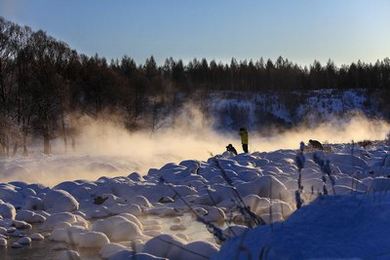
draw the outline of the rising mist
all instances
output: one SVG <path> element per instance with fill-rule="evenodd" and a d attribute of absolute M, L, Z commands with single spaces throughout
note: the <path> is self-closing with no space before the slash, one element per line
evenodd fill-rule
<path fill-rule="evenodd" d="M 178 163 L 183 160 L 191 159 L 198 160 L 205 160 L 213 155 L 223 153 L 227 144 L 232 143 L 240 153 L 241 149 L 240 139 L 238 133 L 221 133 L 213 129 L 212 119 L 206 117 L 194 106 L 187 105 L 185 109 L 174 118 L 170 127 L 163 127 L 154 131 L 148 130 L 128 131 L 120 120 L 109 120 L 103 116 L 97 119 L 82 117 L 78 123 L 79 136 L 77 138 L 76 150 L 65 153 L 62 140 L 55 140 L 52 150 L 53 154 L 49 156 L 42 154 L 41 140 L 35 140 L 34 151 L 29 157 L 25 158 L 20 156 L 2 160 L 0 181 L 21 181 L 42 183 L 48 185 L 54 185 L 62 181 L 80 179 L 95 180 L 101 176 L 114 176 L 127 175 L 134 171 L 138 172 L 142 175 L 147 174 L 148 170 L 153 167 L 158 168 L 170 162 Z M 348 143 L 352 141 L 371 140 L 383 140 L 390 131 L 390 124 L 380 119 L 371 119 L 356 113 L 353 117 L 346 119 L 336 118 L 320 124 L 313 128 L 309 128 L 305 125 L 297 126 L 287 130 L 278 128 L 272 128 L 265 134 L 250 131 L 250 151 L 271 151 L 281 149 L 296 149 L 300 141 L 306 142 L 310 139 L 316 139 L 322 142 L 333 143 Z"/>

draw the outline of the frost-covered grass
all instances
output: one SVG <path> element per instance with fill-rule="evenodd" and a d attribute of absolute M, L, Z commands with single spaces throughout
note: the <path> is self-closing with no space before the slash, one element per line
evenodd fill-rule
<path fill-rule="evenodd" d="M 96 254 L 109 259 L 127 259 L 131 254 L 140 253 L 171 259 L 205 259 L 211 257 L 218 259 L 231 259 L 232 255 L 245 260 L 250 254 L 256 258 L 261 255 L 274 260 L 283 255 L 291 259 L 318 257 L 367 257 L 386 254 L 386 245 L 390 242 L 383 238 L 385 230 L 388 230 L 390 210 L 386 191 L 390 189 L 390 147 L 383 142 L 375 142 L 364 149 L 355 145 L 351 156 L 351 144 L 332 144 L 328 152 L 304 151 L 306 160 L 301 172 L 300 195 L 303 200 L 303 207 L 297 211 L 295 196 L 297 188 L 298 172 L 296 161 L 297 150 L 280 150 L 269 152 L 233 155 L 227 152 L 204 161 L 188 160 L 178 163 L 169 163 L 158 169 L 152 168 L 144 176 L 136 172 L 130 173 L 113 162 L 103 161 L 97 162 L 90 158 L 62 157 L 65 166 L 71 163 L 88 162 L 87 166 L 98 172 L 112 172 L 111 176 L 100 177 L 96 180 L 70 180 L 48 187 L 38 183 L 12 182 L 0 184 L 0 240 L 2 247 L 15 247 L 7 254 L 12 255 L 12 250 L 25 249 L 28 237 L 32 238 L 31 251 L 37 245 L 48 243 L 48 249 L 53 250 L 53 243 L 62 248 L 57 252 L 52 252 L 53 256 L 67 255 L 65 249 L 72 250 L 69 254 L 83 253 L 93 249 Z M 313 159 L 314 152 L 329 163 L 332 181 L 323 181 L 324 171 Z M 31 159 L 14 171 L 7 171 L 8 177 L 28 175 L 29 165 L 42 164 Z M 367 246 L 356 249 L 365 239 Z M 324 184 L 330 195 L 323 195 Z M 43 236 L 44 240 L 39 242 L 35 240 Z"/>

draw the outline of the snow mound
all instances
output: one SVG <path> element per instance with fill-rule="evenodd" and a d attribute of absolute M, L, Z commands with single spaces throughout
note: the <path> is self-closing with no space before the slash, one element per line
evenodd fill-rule
<path fill-rule="evenodd" d="M 77 260 L 81 259 L 80 255 L 77 251 L 73 250 L 63 250 L 65 251 L 61 251 L 61 252 L 56 258 L 56 260 Z"/>
<path fill-rule="evenodd" d="M 104 245 L 99 252 L 99 254 L 102 258 L 106 259 L 109 258 L 119 252 L 124 251 L 122 250 L 127 250 L 128 248 L 120 244 L 116 243 L 109 243 L 105 245 Z"/>
<path fill-rule="evenodd" d="M 136 254 L 133 252 L 128 250 L 124 250 L 115 254 L 108 258 L 110 260 L 168 260 L 167 258 L 163 258 L 154 256 L 146 253 L 136 253 Z"/>
<path fill-rule="evenodd" d="M 180 250 L 180 248 L 184 247 L 185 243 L 185 241 L 184 241 L 179 238 L 178 237 L 166 234 L 162 234 L 155 237 L 146 242 L 144 248 L 143 252 L 146 253 L 156 256 L 171 259 L 177 259 L 178 254 L 178 250 Z"/>
<path fill-rule="evenodd" d="M 11 204 L 9 203 L 5 203 L 1 201 L 0 202 L 0 216 L 2 216 L 2 218 L 11 219 L 15 219 L 16 213 L 15 207 Z"/>
<path fill-rule="evenodd" d="M 82 217 L 78 215 L 73 214 L 69 212 L 63 212 L 59 213 L 56 213 L 51 215 L 47 217 L 46 221 L 42 224 L 41 228 L 45 230 L 51 230 L 55 228 L 66 226 L 77 225 L 81 226 L 86 227 L 88 226 L 88 222 Z"/>
<path fill-rule="evenodd" d="M 248 231 L 242 236 L 234 238 L 224 244 L 219 254 L 215 255 L 212 259 L 228 259 L 233 255 L 239 254 L 238 259 L 247 259 L 248 253 L 255 259 L 261 258 L 272 259 L 329 259 L 338 258 L 375 259 L 379 257 L 390 258 L 388 247 L 390 238 L 387 234 L 390 223 L 390 194 L 378 193 L 364 195 L 332 196 L 320 197 L 310 205 L 303 207 L 291 215 L 289 219 L 282 223 L 275 223 L 272 227 L 268 226 L 259 227 Z"/>
<path fill-rule="evenodd" d="M 104 233 L 92 231 L 88 231 L 90 232 L 82 233 L 80 234 L 78 244 L 79 247 L 96 248 L 100 248 L 109 243 L 110 242 L 108 238 Z"/>
<path fill-rule="evenodd" d="M 17 212 L 16 216 L 16 220 L 25 221 L 29 223 L 42 223 L 47 219 L 43 215 L 36 213 L 30 210 L 21 210 Z"/>
<path fill-rule="evenodd" d="M 79 206 L 79 204 L 75 198 L 70 194 L 67 192 L 63 190 L 51 190 L 50 192 L 46 194 L 45 198 L 43 200 L 44 209 L 48 211 L 49 212 L 55 213 L 60 212 L 70 212 L 78 210 Z"/>
<path fill-rule="evenodd" d="M 1 237 L 0 240 L 0 247 L 7 247 L 8 242 L 7 239 Z"/>
<path fill-rule="evenodd" d="M 128 219 L 136 220 L 136 218 L 130 214 L 129 215 L 119 216 L 113 216 L 106 219 L 102 219 L 95 222 L 92 227 L 92 230 L 105 233 L 108 237 L 114 241 L 130 241 L 143 236 L 142 232 L 140 228 L 143 225 L 138 221 L 136 223 Z"/>

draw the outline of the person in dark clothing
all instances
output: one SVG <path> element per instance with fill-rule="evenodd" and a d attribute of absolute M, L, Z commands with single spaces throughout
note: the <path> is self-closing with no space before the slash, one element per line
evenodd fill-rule
<path fill-rule="evenodd" d="M 244 128 L 240 128 L 239 134 L 241 138 L 242 147 L 244 152 L 246 153 L 250 152 L 248 150 L 248 131 Z"/>
<path fill-rule="evenodd" d="M 319 141 L 310 139 L 309 142 L 309 143 L 313 148 L 321 150 L 324 150 L 323 146 Z"/>
<path fill-rule="evenodd" d="M 232 144 L 228 144 L 230 145 L 226 146 L 226 150 L 236 155 L 238 154 L 237 151 Z"/>

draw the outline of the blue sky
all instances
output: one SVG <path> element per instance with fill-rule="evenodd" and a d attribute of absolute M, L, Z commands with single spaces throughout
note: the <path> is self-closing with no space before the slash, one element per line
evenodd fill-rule
<path fill-rule="evenodd" d="M 125 54 L 134 58 L 139 63 L 143 63 L 148 56 L 154 55 L 160 64 L 167 57 L 182 58 L 185 62 L 195 57 L 213 59 L 225 62 L 234 57 L 238 59 L 257 59 L 261 57 L 274 59 L 280 55 L 303 65 L 312 63 L 314 59 L 325 62 L 330 58 L 338 64 L 349 63 L 360 59 L 369 63 L 390 56 L 390 1 L 384 0 L 257 0 L 133 0 L 0 0 L 0 15 L 14 22 L 46 31 L 51 35 L 66 42 L 80 52 L 90 55 L 97 53 L 108 58 L 119 58 Z"/>

